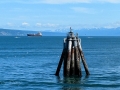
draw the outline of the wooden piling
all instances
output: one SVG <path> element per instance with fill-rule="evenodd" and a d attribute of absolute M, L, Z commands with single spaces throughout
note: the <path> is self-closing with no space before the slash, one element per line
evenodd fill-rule
<path fill-rule="evenodd" d="M 68 48 L 68 43 L 66 37 L 64 40 L 65 42 L 64 46 L 65 50 L 64 54 L 65 52 L 64 57 L 64 62 L 63 69 L 64 77 L 66 75 L 67 71 L 66 67 L 67 65 L 67 60 L 68 54 L 67 53 L 68 49 L 67 46 Z"/>
<path fill-rule="evenodd" d="M 90 75 L 87 64 L 85 60 L 84 55 L 81 49 L 79 49 L 79 51 L 81 55 L 81 57 L 83 64 L 86 74 L 86 75 Z"/>
<path fill-rule="evenodd" d="M 75 74 L 76 76 L 80 76 L 81 77 L 82 75 L 81 72 L 82 74 L 80 65 L 80 61 L 79 54 L 80 56 L 77 45 L 77 40 L 76 38 L 74 42 L 75 48 Z"/>
<path fill-rule="evenodd" d="M 59 76 L 60 68 L 61 70 L 62 63 L 66 55 L 66 39 L 64 39 L 63 44 L 63 48 L 62 55 L 61 55 L 59 63 L 55 74 L 57 76 Z"/>
<path fill-rule="evenodd" d="M 72 52 L 71 59 L 71 67 L 70 72 L 71 70 L 70 74 L 71 76 L 75 75 L 75 62 L 74 58 L 75 60 L 74 53 L 75 55 L 74 50 L 74 45 L 72 48 L 71 54 Z"/>
<path fill-rule="evenodd" d="M 58 66 L 55 74 L 57 76 L 59 76 L 59 74 L 62 64 L 64 58 L 65 50 L 63 50 L 62 53 Z"/>
<path fill-rule="evenodd" d="M 82 75 L 80 60 L 82 60 L 84 68 L 85 68 L 86 74 L 86 75 L 90 75 L 87 64 L 85 60 L 84 55 L 82 51 L 81 42 L 79 38 L 78 39 L 78 35 L 76 36 L 74 36 L 74 35 L 71 28 L 70 27 L 70 32 L 68 33 L 67 38 L 64 39 L 64 43 L 63 47 L 64 46 L 60 59 L 55 75 L 59 76 L 59 73 L 63 62 L 64 60 L 63 70 L 64 76 L 77 76 L 81 77 Z"/>
<path fill-rule="evenodd" d="M 82 51 L 82 48 L 80 42 L 80 38 L 78 41 L 78 49 L 82 60 L 83 64 L 86 74 L 86 75 L 90 75 L 86 61 L 84 57 L 84 55 Z"/>
<path fill-rule="evenodd" d="M 71 39 L 72 38 L 68 39 L 68 52 L 66 53 L 68 53 L 66 66 L 66 72 L 65 76 L 69 76 L 70 74 L 70 70 L 71 58 L 71 51 L 72 43 Z"/>

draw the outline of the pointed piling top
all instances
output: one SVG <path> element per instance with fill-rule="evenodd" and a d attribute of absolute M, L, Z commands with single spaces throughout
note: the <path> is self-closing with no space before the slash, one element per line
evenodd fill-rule
<path fill-rule="evenodd" d="M 78 38 L 78 33 L 76 33 L 76 38 Z"/>
<path fill-rule="evenodd" d="M 67 37 L 70 38 L 74 37 L 74 32 L 73 34 L 72 30 L 70 26 L 70 33 L 69 31 Z"/>
<path fill-rule="evenodd" d="M 72 32 L 71 26 L 70 28 L 70 32 Z"/>

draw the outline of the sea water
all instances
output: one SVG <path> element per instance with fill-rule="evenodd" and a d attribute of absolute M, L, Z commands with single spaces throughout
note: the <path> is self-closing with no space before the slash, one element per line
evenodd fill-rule
<path fill-rule="evenodd" d="M 120 37 L 78 37 L 81 38 L 81 43 L 84 54 L 88 67 L 90 74 L 89 76 L 86 76 L 84 68 L 82 64 L 82 78 L 74 77 L 63 77 L 63 66 L 62 66 L 59 77 L 54 75 L 56 71 L 60 57 L 62 53 L 63 47 L 63 39 L 67 37 L 61 36 L 51 36 L 33 37 L 21 36 L 17 37 L 13 36 L 1 36 L 0 39 L 0 90 L 51 90 L 49 89 L 56 90 L 120 90 Z"/>

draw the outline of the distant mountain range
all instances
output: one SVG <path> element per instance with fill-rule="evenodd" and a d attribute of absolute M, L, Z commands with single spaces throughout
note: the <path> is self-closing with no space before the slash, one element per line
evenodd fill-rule
<path fill-rule="evenodd" d="M 4 29 L 0 29 L 0 36 L 27 36 L 28 33 L 33 34 L 39 33 L 37 32 L 39 31 L 29 31 L 25 30 L 27 31 L 23 30 L 18 30 Z M 43 36 L 62 36 L 66 35 L 66 33 L 58 32 L 41 32 Z"/>
<path fill-rule="evenodd" d="M 75 30 L 75 32 L 78 32 L 79 36 L 120 36 L 120 27 L 116 28 L 97 28 L 85 29 L 79 30 Z"/>
<path fill-rule="evenodd" d="M 78 33 L 79 36 L 120 36 L 120 27 L 116 28 L 109 28 L 111 29 L 107 28 L 95 28 L 87 29 L 73 30 L 74 34 Z M 0 29 L 0 36 L 27 36 L 28 33 L 38 33 L 38 31 L 29 31 L 25 30 L 27 31 L 23 30 L 19 30 L 5 29 Z M 49 30 L 50 31 L 43 31 L 41 32 L 43 36 L 66 36 L 69 31 L 70 30 L 64 31 L 58 31 L 54 32 Z"/>

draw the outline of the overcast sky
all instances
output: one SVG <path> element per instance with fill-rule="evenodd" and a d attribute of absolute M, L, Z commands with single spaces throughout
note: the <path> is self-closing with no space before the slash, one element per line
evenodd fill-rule
<path fill-rule="evenodd" d="M 0 28 L 18 29 L 27 30 L 39 30 L 43 31 L 44 30 L 57 30 L 68 29 L 70 26 L 75 29 L 88 28 L 100 28 L 98 27 L 113 28 L 120 27 L 120 0 L 0 0 Z"/>

